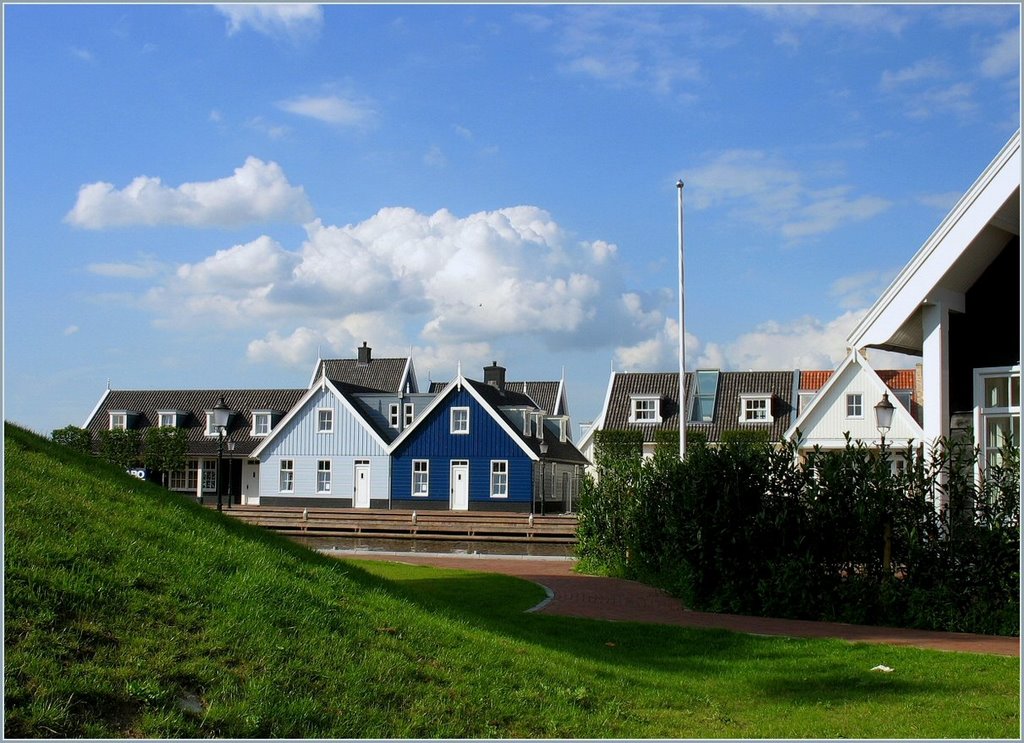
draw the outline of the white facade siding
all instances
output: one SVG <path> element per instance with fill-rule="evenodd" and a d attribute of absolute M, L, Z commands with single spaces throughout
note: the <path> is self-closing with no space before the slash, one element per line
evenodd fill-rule
<path fill-rule="evenodd" d="M 882 399 L 883 393 L 888 392 L 890 401 L 896 407 L 890 431 L 886 435 L 886 446 L 906 447 L 909 440 L 921 441 L 922 432 L 897 397 L 876 375 L 857 363 L 848 364 L 838 373 L 839 377 L 820 393 L 808 415 L 800 424 L 800 449 L 810 449 L 816 445 L 825 448 L 845 448 L 845 433 L 849 434 L 854 441 L 859 440 L 870 446 L 877 447 L 880 442 L 880 435 L 876 425 L 874 406 Z M 847 416 L 847 397 L 851 394 L 859 394 L 861 398 L 861 417 L 851 417 Z"/>

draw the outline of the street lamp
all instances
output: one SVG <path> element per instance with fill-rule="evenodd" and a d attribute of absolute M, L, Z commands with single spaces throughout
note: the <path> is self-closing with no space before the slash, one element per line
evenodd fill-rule
<path fill-rule="evenodd" d="M 221 481 L 222 479 L 223 448 L 224 434 L 231 414 L 231 410 L 225 402 L 223 394 L 221 395 L 217 403 L 212 410 L 212 423 L 218 432 L 218 462 L 216 483 L 217 495 L 217 510 L 222 511 Z"/>
<path fill-rule="evenodd" d="M 874 406 L 876 425 L 881 437 L 881 463 L 884 467 L 889 465 L 885 452 L 885 434 L 890 430 L 895 407 L 889 400 L 887 390 L 878 404 Z M 886 517 L 883 530 L 883 555 L 882 559 L 883 575 L 887 578 L 892 576 L 891 567 L 892 533 L 891 518 L 889 514 L 889 484 L 886 480 L 883 496 L 886 513 Z M 891 474 L 891 470 L 885 475 Z"/>
<path fill-rule="evenodd" d="M 546 441 L 542 440 L 539 446 L 540 453 L 542 457 L 541 462 L 541 516 L 545 515 L 545 493 L 546 487 L 545 472 L 546 466 L 543 458 L 547 453 L 548 449 L 548 445 Z"/>
<path fill-rule="evenodd" d="M 874 406 L 876 425 L 881 437 L 881 448 L 884 455 L 885 435 L 891 428 L 892 420 L 895 408 L 888 398 L 888 393 L 884 392 L 881 401 Z"/>

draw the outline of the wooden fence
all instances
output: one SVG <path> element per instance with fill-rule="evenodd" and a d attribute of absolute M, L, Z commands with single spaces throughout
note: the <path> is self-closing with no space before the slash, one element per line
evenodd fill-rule
<path fill-rule="evenodd" d="M 225 513 L 248 523 L 265 527 L 285 535 L 314 537 L 355 536 L 389 539 L 427 539 L 542 543 L 571 545 L 576 543 L 577 518 L 572 515 L 537 516 L 529 514 L 478 512 L 427 511 L 312 508 L 232 505 Z"/>

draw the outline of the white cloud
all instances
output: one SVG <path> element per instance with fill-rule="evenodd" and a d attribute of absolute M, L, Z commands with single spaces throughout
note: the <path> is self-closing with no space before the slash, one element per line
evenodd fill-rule
<path fill-rule="evenodd" d="M 88 49 L 80 47 L 71 47 L 70 50 L 72 55 L 83 61 L 91 63 L 95 61 L 95 55 Z"/>
<path fill-rule="evenodd" d="M 297 115 L 308 117 L 328 124 L 340 126 L 363 126 L 371 123 L 376 117 L 376 112 L 371 102 L 353 100 L 337 95 L 310 96 L 306 95 L 278 102 L 277 106 L 281 109 Z"/>
<path fill-rule="evenodd" d="M 693 186 L 693 203 L 698 210 L 727 203 L 732 216 L 776 232 L 788 239 L 806 238 L 830 232 L 844 224 L 868 219 L 888 209 L 892 204 L 879 196 L 852 196 L 850 186 L 842 185 L 813 188 L 805 183 L 806 179 L 803 173 L 779 159 L 756 150 L 729 150 L 718 155 L 705 164 L 687 171 L 685 181 Z"/>
<path fill-rule="evenodd" d="M 922 194 L 915 199 L 920 204 L 946 212 L 952 209 L 952 208 L 962 196 L 962 192 L 955 191 L 938 194 Z"/>
<path fill-rule="evenodd" d="M 75 226 L 94 229 L 132 225 L 173 225 L 195 227 L 228 227 L 279 220 L 295 222 L 308 220 L 313 214 L 303 188 L 290 185 L 280 166 L 273 162 L 268 163 L 250 156 L 240 168 L 236 168 L 232 176 L 213 181 L 185 183 L 175 188 L 165 186 L 160 178 L 140 176 L 120 191 L 110 183 L 100 182 L 84 185 L 79 190 L 76 203 L 64 220 Z"/>
<path fill-rule="evenodd" d="M 136 262 L 91 263 L 86 266 L 86 270 L 93 274 L 112 278 L 127 279 L 146 279 L 156 276 L 165 269 L 165 265 L 151 258 L 142 258 Z"/>
<path fill-rule="evenodd" d="M 934 58 L 920 60 L 912 65 L 896 71 L 884 70 L 881 77 L 880 86 L 883 91 L 890 92 L 897 90 L 909 84 L 915 84 L 925 80 L 940 79 L 946 78 L 950 72 L 942 61 Z"/>
<path fill-rule="evenodd" d="M 873 34 L 879 32 L 899 36 L 910 21 L 909 16 L 898 7 L 868 4 L 800 4 L 754 4 L 747 6 L 749 10 L 781 26 L 791 29 L 812 29 L 826 27 L 842 31 Z"/>
<path fill-rule="evenodd" d="M 362 222 L 347 226 L 324 225 L 319 219 L 305 224 L 306 240 L 296 249 L 287 249 L 267 236 L 217 252 L 202 261 L 182 265 L 147 292 L 142 301 L 157 317 L 158 325 L 185 328 L 227 326 L 260 332 L 249 348 L 250 359 L 298 359 L 316 341 L 350 354 L 353 343 L 368 337 L 400 347 L 419 344 L 435 359 L 449 358 L 461 348 L 490 349 L 493 344 L 544 344 L 551 348 L 593 348 L 638 342 L 658 329 L 665 319 L 656 308 L 665 298 L 622 293 L 615 246 L 603 241 L 573 242 L 547 212 L 534 206 L 518 206 L 459 217 L 444 209 L 428 216 L 407 208 L 386 208 Z"/>
<path fill-rule="evenodd" d="M 872 270 L 840 278 L 833 282 L 829 292 L 837 301 L 838 306 L 845 310 L 862 309 L 870 304 L 882 294 L 897 273 L 896 269 L 890 270 Z"/>
<path fill-rule="evenodd" d="M 653 335 L 632 345 L 616 347 L 614 355 L 616 368 L 623 371 L 637 372 L 650 371 L 661 371 L 679 369 L 679 324 L 677 318 L 666 318 Z M 692 362 L 700 348 L 698 338 L 687 331 L 685 347 L 687 368 L 694 368 Z"/>
<path fill-rule="evenodd" d="M 705 29 L 695 29 L 673 20 L 656 8 L 580 7 L 566 12 L 557 25 L 531 26 L 535 31 L 558 34 L 557 51 L 565 60 L 562 68 L 565 72 L 589 77 L 614 87 L 631 87 L 647 89 L 662 95 L 678 93 L 679 84 L 700 82 L 703 75 L 697 55 L 691 49 L 710 43 Z M 691 50 L 689 55 L 680 54 L 679 49 Z"/>
<path fill-rule="evenodd" d="M 971 84 L 962 82 L 921 91 L 913 95 L 908 95 L 905 99 L 906 113 L 910 118 L 923 119 L 950 113 L 962 116 L 972 113 L 977 110 L 977 104 L 973 101 L 974 89 Z"/>
<path fill-rule="evenodd" d="M 428 166 L 434 168 L 443 168 L 447 163 L 447 159 L 444 153 L 440 147 L 433 144 L 423 156 L 423 162 Z"/>
<path fill-rule="evenodd" d="M 319 5 L 290 3 L 288 4 L 223 4 L 215 5 L 216 10 L 227 18 L 227 32 L 229 36 L 234 35 L 247 28 L 273 38 L 281 38 L 295 42 L 312 39 L 319 35 L 323 25 L 323 12 Z"/>
<path fill-rule="evenodd" d="M 1015 29 L 1004 32 L 991 43 L 986 46 L 984 57 L 981 64 L 981 72 L 987 77 L 1019 76 L 1020 64 L 1021 39 L 1019 29 Z"/>
<path fill-rule="evenodd" d="M 811 317 L 804 317 L 789 323 L 767 322 L 729 342 L 723 343 L 708 343 L 700 352 L 694 364 L 688 364 L 688 368 L 715 368 L 740 370 L 833 369 L 845 356 L 847 351 L 846 338 L 863 315 L 863 310 L 846 312 L 830 321 L 825 322 Z"/>
<path fill-rule="evenodd" d="M 70 336 L 78 333 L 80 330 L 79 326 L 72 324 L 65 328 L 64 333 L 65 336 Z"/>

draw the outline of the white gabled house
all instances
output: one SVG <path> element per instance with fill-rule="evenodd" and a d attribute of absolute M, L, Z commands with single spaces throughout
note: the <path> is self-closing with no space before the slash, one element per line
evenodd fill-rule
<path fill-rule="evenodd" d="M 1021 276 L 1020 231 L 1021 134 L 1018 130 L 879 298 L 847 339 L 852 359 L 865 349 L 874 348 L 921 357 L 921 437 L 926 445 L 955 434 L 972 436 L 984 462 L 998 461 L 1000 448 L 1008 444 L 1020 445 Z M 804 422 L 827 415 L 812 408 L 827 408 L 832 401 L 818 395 L 801 417 Z M 871 366 L 857 359 L 865 373 Z"/>
<path fill-rule="evenodd" d="M 388 508 L 390 501 L 390 480 L 389 433 L 375 424 L 368 412 L 337 384 L 322 375 L 273 430 L 252 453 L 252 457 L 259 460 L 259 499 L 248 498 L 248 502 L 263 505 L 372 508 Z"/>
<path fill-rule="evenodd" d="M 785 439 L 796 440 L 801 455 L 817 447 L 824 449 L 843 449 L 846 445 L 846 436 L 876 448 L 881 442 L 881 434 L 876 424 L 874 408 L 886 394 L 894 407 L 891 426 L 885 436 L 886 446 L 895 450 L 906 449 L 913 442 L 920 444 L 924 438 L 924 432 L 912 413 L 913 400 L 912 385 L 909 390 L 907 383 L 897 384 L 896 379 L 905 376 L 913 376 L 913 370 L 900 370 L 901 374 L 886 374 L 890 379 L 888 384 L 860 353 L 850 352 L 846 358 L 816 391 L 812 399 L 802 406 L 796 420 L 785 432 Z"/>

